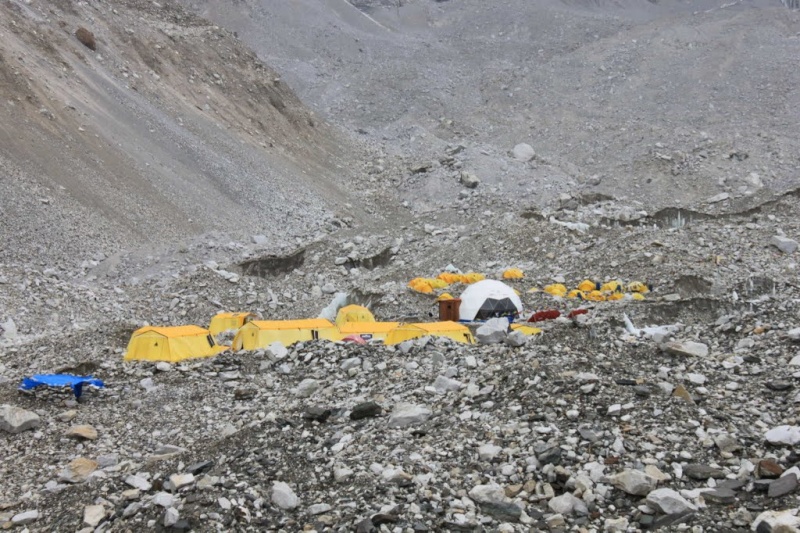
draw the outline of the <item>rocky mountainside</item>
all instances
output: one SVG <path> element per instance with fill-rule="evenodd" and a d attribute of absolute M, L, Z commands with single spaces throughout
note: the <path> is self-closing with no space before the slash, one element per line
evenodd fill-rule
<path fill-rule="evenodd" d="M 797 393 L 800 359 L 798 72 L 800 14 L 779 1 L 481 0 L 91 1 L 0 0 L 0 458 L 0 527 L 18 531 L 316 531 L 401 532 L 452 531 L 735 531 L 800 531 L 800 424 Z M 265 319 L 312 318 L 340 297 L 369 306 L 379 321 L 431 321 L 439 292 L 461 295 L 463 283 L 426 294 L 409 289 L 408 280 L 457 269 L 499 279 L 509 266 L 523 270 L 524 278 L 507 281 L 520 294 L 525 318 L 540 311 L 563 316 L 535 324 L 543 333 L 531 337 L 483 326 L 477 346 L 426 337 L 392 346 L 317 341 L 179 362 L 122 362 L 130 334 L 141 325 L 205 325 L 219 311 L 251 311 Z M 555 297 L 541 290 L 550 283 L 574 286 L 585 279 L 649 283 L 645 297 L 595 301 Z M 76 400 L 69 389 L 18 390 L 25 376 L 58 372 L 96 376 L 107 385 Z"/>
<path fill-rule="evenodd" d="M 345 137 L 331 130 L 299 101 L 281 77 L 234 38 L 231 32 L 170 6 L 147 2 L 14 2 L 0 3 L 0 85 L 3 89 L 0 154 L 3 176 L 0 198 L 6 258 L 71 259 L 75 265 L 123 250 L 185 240 L 211 230 L 234 231 L 244 235 L 281 229 L 281 240 L 325 223 L 346 200 L 349 170 L 343 163 L 356 153 Z M 89 47 L 75 36 L 80 27 L 92 37 Z"/>

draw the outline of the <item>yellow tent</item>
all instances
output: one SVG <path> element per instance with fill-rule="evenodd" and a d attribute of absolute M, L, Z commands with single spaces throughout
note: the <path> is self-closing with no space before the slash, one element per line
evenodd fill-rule
<path fill-rule="evenodd" d="M 217 345 L 213 337 L 208 330 L 192 325 L 172 327 L 155 327 L 149 326 L 138 329 L 133 333 L 123 360 L 145 360 L 154 361 L 177 362 L 187 359 L 209 357 L 229 348 Z"/>
<path fill-rule="evenodd" d="M 397 322 L 352 322 L 343 324 L 338 328 L 342 338 L 351 335 L 358 335 L 367 340 L 384 340 L 389 332 L 401 325 Z"/>
<path fill-rule="evenodd" d="M 249 322 L 240 328 L 233 341 L 233 350 L 251 350 L 267 347 L 276 341 L 281 342 L 285 347 L 298 342 L 322 339 L 327 340 L 339 340 L 340 336 L 338 329 L 330 322 L 324 319 L 301 319 L 299 320 L 271 321 L 262 321 L 256 320 Z"/>
<path fill-rule="evenodd" d="M 211 320 L 209 327 L 209 332 L 215 336 L 224 331 L 231 330 L 237 330 L 246 323 L 257 317 L 255 314 L 247 312 L 223 312 L 215 315 Z"/>
<path fill-rule="evenodd" d="M 336 317 L 336 325 L 340 327 L 344 324 L 354 322 L 375 322 L 375 319 L 372 313 L 366 307 L 355 305 L 348 305 L 339 310 Z"/>
<path fill-rule="evenodd" d="M 522 270 L 518 268 L 511 268 L 504 271 L 502 275 L 503 279 L 521 279 L 525 276 Z"/>
<path fill-rule="evenodd" d="M 465 326 L 456 322 L 447 321 L 443 322 L 402 324 L 390 331 L 387 335 L 385 340 L 385 344 L 390 345 L 421 337 L 428 336 L 447 337 L 461 343 L 474 344 L 475 341 L 470 330 Z"/>
<path fill-rule="evenodd" d="M 527 335 L 537 335 L 542 333 L 542 329 L 522 324 L 516 323 L 511 323 L 510 328 L 514 331 L 519 331 Z"/>

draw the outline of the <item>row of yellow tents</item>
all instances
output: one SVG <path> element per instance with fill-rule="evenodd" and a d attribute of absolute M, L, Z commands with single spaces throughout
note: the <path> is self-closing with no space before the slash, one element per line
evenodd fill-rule
<path fill-rule="evenodd" d="M 341 341 L 354 336 L 364 340 L 381 340 L 386 344 L 390 345 L 425 336 L 446 337 L 461 343 L 473 344 L 475 340 L 470 330 L 464 325 L 454 322 L 413 323 L 377 322 L 371 312 L 364 307 L 352 305 L 339 310 L 335 323 L 322 319 L 278 320 L 257 320 L 253 313 L 221 313 L 212 318 L 209 330 L 193 325 L 166 327 L 146 326 L 135 331 L 132 335 L 124 359 L 176 362 L 191 358 L 209 357 L 228 349 L 239 350 L 253 350 L 267 347 L 276 342 L 288 346 L 298 342 L 317 340 Z M 226 330 L 237 330 L 231 346 L 218 345 L 214 336 Z"/>
<path fill-rule="evenodd" d="M 643 300 L 650 289 L 645 283 L 634 281 L 626 284 L 618 280 L 600 283 L 587 279 L 579 283 L 576 288 L 569 290 L 566 285 L 559 283 L 551 284 L 544 287 L 542 291 L 552 296 L 563 298 L 576 299 L 591 301 L 614 301 L 629 298 L 635 300 Z M 534 288 L 528 292 L 538 292 L 539 288 Z"/>

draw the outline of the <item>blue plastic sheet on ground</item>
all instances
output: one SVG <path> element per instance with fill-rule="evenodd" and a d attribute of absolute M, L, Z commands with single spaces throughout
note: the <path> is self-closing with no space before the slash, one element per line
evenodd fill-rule
<path fill-rule="evenodd" d="M 19 389 L 26 391 L 42 386 L 55 387 L 71 387 L 76 398 L 80 398 L 82 394 L 84 385 L 99 388 L 104 388 L 104 383 L 99 379 L 94 378 L 91 376 L 79 376 L 64 374 L 50 374 L 46 375 L 34 375 L 23 379 Z"/>

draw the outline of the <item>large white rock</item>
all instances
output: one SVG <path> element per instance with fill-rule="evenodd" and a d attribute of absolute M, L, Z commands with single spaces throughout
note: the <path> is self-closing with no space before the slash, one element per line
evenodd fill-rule
<path fill-rule="evenodd" d="M 751 526 L 752 531 L 756 531 L 762 522 L 766 522 L 770 527 L 767 531 L 797 531 L 800 526 L 800 517 L 793 514 L 792 510 L 787 510 L 777 511 L 772 510 L 762 512 L 753 522 Z"/>
<path fill-rule="evenodd" d="M 583 501 L 572 494 L 567 492 L 559 496 L 550 499 L 547 506 L 554 512 L 563 515 L 569 515 L 573 513 L 583 514 L 587 514 L 588 510 L 585 503 Z"/>
<path fill-rule="evenodd" d="M 389 427 L 398 428 L 406 427 L 419 424 L 425 422 L 433 414 L 426 406 L 403 403 L 399 403 L 394 408 L 389 417 L 388 423 Z"/>
<path fill-rule="evenodd" d="M 535 151 L 532 146 L 526 143 L 518 143 L 513 149 L 512 154 L 515 159 L 519 161 L 525 162 L 529 161 L 535 157 Z"/>
<path fill-rule="evenodd" d="M 5 404 L 0 407 L 0 430 L 15 434 L 21 433 L 21 432 L 39 427 L 41 424 L 41 419 L 37 414 L 15 406 Z"/>
<path fill-rule="evenodd" d="M 765 439 L 772 444 L 783 444 L 792 446 L 800 442 L 800 426 L 781 425 L 770 430 L 765 435 Z"/>
<path fill-rule="evenodd" d="M 39 511 L 35 510 L 31 510 L 16 514 L 11 519 L 12 524 L 19 526 L 29 524 L 35 522 L 39 517 Z"/>
<path fill-rule="evenodd" d="M 472 488 L 469 492 L 470 498 L 480 503 L 500 503 L 505 501 L 505 492 L 502 486 L 494 483 L 483 485 L 478 485 Z"/>
<path fill-rule="evenodd" d="M 502 452 L 503 448 L 499 446 L 489 443 L 490 444 L 485 444 L 479 447 L 478 452 L 480 460 L 486 461 L 490 461 Z"/>
<path fill-rule="evenodd" d="M 288 355 L 288 349 L 279 341 L 275 341 L 267 347 L 267 352 L 272 358 L 276 360 L 280 360 L 284 358 Z"/>
<path fill-rule="evenodd" d="M 130 486 L 141 491 L 148 491 L 151 489 L 152 485 L 148 480 L 144 478 L 137 475 L 128 475 L 124 480 L 125 483 Z"/>
<path fill-rule="evenodd" d="M 173 495 L 165 492 L 159 492 L 153 496 L 151 501 L 154 505 L 159 506 L 165 508 L 173 507 L 175 503 L 175 499 Z"/>
<path fill-rule="evenodd" d="M 675 341 L 662 345 L 662 350 L 666 352 L 674 355 L 692 357 L 706 357 L 709 353 L 709 348 L 705 344 L 692 341 Z"/>
<path fill-rule="evenodd" d="M 174 474 L 170 476 L 169 480 L 175 490 L 179 490 L 184 487 L 194 484 L 195 480 L 194 474 L 189 473 L 184 474 Z"/>
<path fill-rule="evenodd" d="M 307 398 L 314 394 L 319 388 L 319 384 L 317 380 L 308 378 L 301 381 L 296 390 L 295 395 L 302 398 Z"/>
<path fill-rule="evenodd" d="M 271 497 L 271 501 L 277 506 L 282 509 L 295 509 L 300 503 L 299 499 L 289 485 L 284 482 L 275 481 L 273 485 Z"/>
<path fill-rule="evenodd" d="M 171 508 L 166 509 L 164 514 L 163 523 L 164 527 L 170 527 L 176 524 L 180 517 L 179 511 L 173 507 L 169 507 Z"/>
<path fill-rule="evenodd" d="M 788 331 L 787 334 L 788 338 L 794 341 L 800 341 L 800 328 L 792 328 L 794 329 Z"/>
<path fill-rule="evenodd" d="M 646 496 L 646 501 L 649 506 L 658 511 L 668 515 L 684 513 L 684 512 L 697 510 L 696 506 L 688 501 L 675 491 L 668 488 L 661 488 L 651 492 Z"/>
<path fill-rule="evenodd" d="M 87 526 L 95 527 L 99 525 L 106 515 L 106 511 L 103 505 L 89 505 L 85 507 L 83 517 L 83 521 Z"/>
<path fill-rule="evenodd" d="M 476 338 L 480 344 L 494 344 L 503 342 L 506 339 L 509 326 L 508 320 L 504 318 L 493 318 L 488 320 L 476 330 Z"/>
<path fill-rule="evenodd" d="M 780 236 L 776 235 L 771 238 L 770 244 L 777 248 L 782 252 L 786 254 L 792 254 L 797 250 L 798 246 L 798 242 L 792 239 L 788 238 L 784 236 Z"/>
<path fill-rule="evenodd" d="M 629 494 L 643 496 L 651 492 L 656 487 L 657 483 L 656 479 L 640 470 L 627 469 L 609 478 L 611 484 L 615 487 Z"/>
<path fill-rule="evenodd" d="M 522 332 L 520 331 L 512 331 L 506 336 L 505 341 L 507 345 L 515 348 L 524 346 L 528 341 L 530 337 Z"/>

